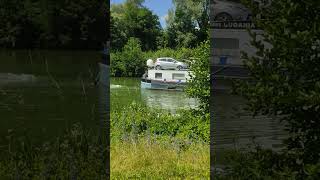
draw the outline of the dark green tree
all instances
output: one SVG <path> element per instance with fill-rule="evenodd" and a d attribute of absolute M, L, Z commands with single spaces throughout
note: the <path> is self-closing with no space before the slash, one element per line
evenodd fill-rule
<path fill-rule="evenodd" d="M 143 57 L 143 53 L 141 47 L 141 43 L 139 39 L 131 37 L 123 48 L 121 52 L 112 53 L 111 56 L 111 73 L 113 76 L 124 77 L 141 77 L 145 70 L 145 60 Z"/>
<path fill-rule="evenodd" d="M 240 94 L 247 98 L 249 107 L 255 114 L 274 115 L 278 116 L 281 120 L 286 122 L 290 137 L 286 140 L 287 148 L 287 152 L 297 159 L 291 163 L 295 165 L 295 170 L 299 172 L 301 179 L 305 174 L 305 168 L 310 164 L 315 164 L 319 162 L 320 158 L 320 93 L 320 12 L 320 3 L 317 1 L 304 1 L 293 0 L 289 1 L 273 1 L 269 6 L 262 8 L 252 4 L 248 1 L 246 2 L 251 8 L 255 15 L 261 15 L 262 19 L 255 19 L 255 23 L 264 30 L 263 41 L 255 33 L 251 32 L 253 39 L 252 44 L 257 50 L 256 56 L 250 56 L 244 52 L 243 58 L 245 62 L 245 66 L 250 70 L 252 79 L 250 82 L 243 82 L 236 88 Z"/>
<path fill-rule="evenodd" d="M 4 0 L 0 2 L 0 47 L 15 48 L 73 48 L 100 49 L 103 43 L 109 38 L 108 28 L 109 24 L 108 9 L 108 3 L 105 1 L 97 1 L 99 0 L 87 1 L 83 0 L 77 1 L 73 0 L 69 1 L 64 1 L 60 0 L 56 1 L 50 0 L 30 0 L 12 1 Z"/>
<path fill-rule="evenodd" d="M 190 65 L 190 70 L 193 72 L 189 75 L 191 76 L 191 80 L 189 82 L 186 92 L 190 97 L 196 98 L 199 100 L 200 104 L 199 106 L 201 111 L 204 113 L 208 113 L 209 111 L 210 89 L 210 65 L 209 61 L 210 57 L 210 45 L 209 41 L 206 41 L 201 43 L 198 47 L 194 49 L 193 58 Z"/>
<path fill-rule="evenodd" d="M 169 9 L 167 22 L 168 26 L 166 30 L 168 40 L 168 46 L 172 48 L 181 47 L 195 47 L 201 42 L 208 39 L 208 34 L 207 32 L 209 28 L 209 0 L 188 0 L 184 1 L 180 0 L 174 0 L 174 8 L 170 10 Z"/>
<path fill-rule="evenodd" d="M 111 46 L 115 48 L 112 50 L 120 50 L 128 40 L 131 36 L 137 38 L 141 41 L 142 50 L 153 50 L 157 49 L 157 42 L 158 38 L 161 34 L 161 29 L 159 20 L 158 16 L 153 14 L 150 10 L 142 5 L 143 0 L 128 0 L 121 4 L 114 4 L 111 6 L 112 26 L 112 37 Z"/>

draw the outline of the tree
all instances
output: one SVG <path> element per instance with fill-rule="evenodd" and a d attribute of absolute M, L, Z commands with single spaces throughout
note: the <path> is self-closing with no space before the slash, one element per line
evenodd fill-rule
<path fill-rule="evenodd" d="M 174 0 L 174 8 L 170 10 L 169 9 L 167 22 L 168 26 L 166 31 L 168 38 L 168 46 L 172 48 L 181 47 L 195 47 L 201 42 L 202 42 L 208 38 L 207 32 L 209 28 L 209 0 L 188 0 L 184 1 L 180 0 Z"/>
<path fill-rule="evenodd" d="M 68 1 L 56 0 L 58 1 L 48 0 L 30 0 L 12 1 L 4 0 L 0 2 L 0 46 L 12 48 L 75 48 L 96 49 L 100 49 L 108 37 L 107 28 L 109 24 L 108 9 L 108 4 L 104 1 L 92 0 L 94 1 L 88 1 L 82 0 L 78 1 L 72 0 Z"/>
<path fill-rule="evenodd" d="M 264 30 L 263 39 L 265 43 L 258 39 L 256 34 L 251 32 L 253 40 L 252 45 L 257 48 L 256 56 L 248 56 L 245 52 L 243 58 L 246 66 L 251 73 L 252 81 L 248 82 L 243 82 L 236 88 L 240 94 L 247 98 L 250 109 L 255 113 L 260 113 L 266 115 L 277 115 L 280 119 L 288 124 L 287 129 L 290 135 L 286 142 L 288 153 L 297 157 L 294 163 L 302 178 L 303 176 L 305 167 L 309 164 L 315 164 L 319 162 L 320 158 L 320 121 L 320 69 L 320 22 L 319 5 L 318 1 L 302 1 L 292 0 L 290 1 L 274 1 L 267 7 L 259 9 L 256 5 L 252 5 L 249 1 L 245 1 L 251 8 L 255 15 L 262 15 L 263 19 L 255 19 L 255 23 Z M 270 43 L 271 47 L 264 45 Z"/>
<path fill-rule="evenodd" d="M 20 18 L 26 13 L 23 8 L 25 4 L 21 1 L 17 1 L 3 0 L 5 1 L 0 1 L 0 45 L 4 47 L 8 47 L 13 48 L 19 46 L 19 38 L 23 33 L 24 27 L 26 24 L 30 24 L 28 16 L 27 15 L 24 19 Z"/>
<path fill-rule="evenodd" d="M 131 36 L 137 38 L 141 41 L 143 51 L 144 50 L 153 50 L 157 49 L 157 38 L 161 35 L 161 31 L 160 24 L 158 16 L 153 14 L 150 10 L 142 5 L 143 0 L 128 0 L 121 4 L 114 4 L 111 6 L 112 26 L 112 39 L 111 46 L 115 48 L 112 50 L 120 50 L 128 40 Z"/>
<path fill-rule="evenodd" d="M 210 87 L 210 65 L 209 61 L 210 57 L 210 45 L 209 41 L 206 41 L 201 43 L 198 47 L 194 49 L 194 55 L 193 53 L 194 58 L 190 66 L 190 71 L 192 71 L 191 75 L 190 73 L 191 78 L 188 85 L 186 92 L 190 97 L 196 98 L 198 99 L 200 103 L 199 107 L 202 112 L 207 113 L 209 112 Z"/>
<path fill-rule="evenodd" d="M 111 54 L 111 72 L 113 76 L 121 77 L 141 77 L 145 70 L 145 62 L 141 48 L 141 43 L 139 39 L 131 37 L 123 48 L 121 52 L 118 52 Z"/>
<path fill-rule="evenodd" d="M 111 16 L 110 24 L 111 38 L 111 46 L 113 50 L 119 50 L 126 44 L 128 37 L 127 37 L 128 35 L 125 25 L 118 20 L 117 17 Z"/>

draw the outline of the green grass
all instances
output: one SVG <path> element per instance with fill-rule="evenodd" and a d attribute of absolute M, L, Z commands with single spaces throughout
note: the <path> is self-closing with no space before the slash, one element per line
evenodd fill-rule
<path fill-rule="evenodd" d="M 153 109 L 147 107 L 143 105 L 134 103 L 117 111 L 115 110 L 111 112 L 111 134 L 112 138 L 111 145 L 111 178 L 114 179 L 209 179 L 210 175 L 210 160 L 209 137 L 209 116 L 204 116 L 198 115 L 190 110 L 182 110 L 178 112 L 179 114 L 173 115 L 166 111 Z"/>
<path fill-rule="evenodd" d="M 209 124 L 208 117 L 202 118 L 189 111 L 181 111 L 179 115 L 173 115 L 167 112 L 149 109 L 140 105 L 135 104 L 116 112 L 111 113 L 111 177 L 117 179 L 209 179 L 210 169 L 210 158 L 208 138 L 209 136 Z M 0 152 L 0 177 L 7 179 L 90 179 L 95 176 L 98 179 L 107 179 L 108 175 L 107 168 L 109 152 L 106 137 L 98 136 L 97 131 L 93 131 L 79 124 L 75 124 L 71 129 L 67 130 L 65 134 L 47 142 L 36 144 L 26 137 L 15 134 L 10 131 L 7 146 L 3 146 Z"/>
<path fill-rule="evenodd" d="M 1 179 L 70 179 L 74 178 L 81 179 L 86 179 L 96 177 L 99 179 L 107 179 L 107 161 L 108 151 L 106 141 L 85 129 L 80 124 L 75 124 L 72 128 L 66 132 L 64 136 L 61 136 L 52 141 L 45 142 L 39 145 L 34 144 L 29 141 L 27 137 L 20 137 L 12 136 L 6 149 L 2 149 L 0 161 L 0 175 Z"/>
<path fill-rule="evenodd" d="M 122 139 L 130 135 L 130 134 L 137 135 L 150 134 L 160 136 L 166 136 L 177 137 L 196 141 L 197 142 L 209 142 L 210 136 L 210 119 L 209 114 L 205 115 L 200 115 L 195 112 L 191 110 L 181 110 L 176 114 L 172 114 L 167 111 L 155 109 L 150 108 L 144 105 L 133 103 L 133 104 L 111 112 L 111 135 L 113 138 Z"/>
<path fill-rule="evenodd" d="M 192 143 L 185 147 L 181 147 L 181 143 L 179 143 L 173 139 L 164 140 L 164 139 L 159 140 L 154 138 L 140 137 L 138 139 L 125 141 L 111 141 L 111 179 L 186 179 L 209 179 L 210 175 L 210 160 L 209 145 L 201 143 Z"/>

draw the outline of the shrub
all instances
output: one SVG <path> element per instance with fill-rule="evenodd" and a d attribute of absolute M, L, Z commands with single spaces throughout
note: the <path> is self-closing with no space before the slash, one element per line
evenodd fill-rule
<path fill-rule="evenodd" d="M 111 75 L 117 77 L 141 77 L 146 69 L 146 62 L 149 58 L 154 60 L 160 57 L 171 57 L 177 60 L 188 63 L 194 58 L 196 63 L 200 58 L 200 64 L 206 60 L 209 64 L 209 59 L 203 56 L 207 56 L 209 53 L 209 49 L 205 49 L 200 52 L 201 49 L 206 47 L 202 45 L 197 48 L 192 49 L 190 48 L 184 48 L 174 49 L 166 48 L 160 49 L 156 51 L 147 51 L 145 52 L 141 51 L 141 46 L 139 41 L 134 38 L 130 38 L 126 45 L 122 51 L 116 52 L 111 53 Z M 200 54 L 204 52 L 205 54 Z M 207 50 L 208 52 L 205 52 Z"/>
<path fill-rule="evenodd" d="M 108 176 L 107 168 L 108 154 L 107 143 L 106 139 L 93 134 L 86 130 L 84 130 L 80 124 L 75 124 L 72 128 L 65 133 L 65 135 L 58 138 L 54 141 L 46 142 L 40 145 L 31 144 L 27 137 L 15 137 L 15 141 L 11 141 L 9 145 L 9 152 L 1 152 L 2 153 L 0 164 L 0 178 L 17 179 L 78 179 L 86 179 L 94 177 L 101 179 L 106 179 Z"/>
<path fill-rule="evenodd" d="M 127 43 L 124 47 L 122 51 L 120 52 L 111 53 L 111 75 L 119 77 L 119 76 L 130 77 L 140 77 L 144 72 L 146 64 L 145 62 L 146 62 L 143 57 L 143 53 L 141 49 L 141 44 L 139 40 L 135 38 L 130 38 Z"/>
<path fill-rule="evenodd" d="M 304 169 L 301 170 L 306 173 L 302 176 L 304 177 L 299 176 L 300 169 L 295 168 L 296 158 L 295 156 L 286 152 L 275 152 L 269 149 L 263 149 L 258 146 L 248 151 L 246 150 L 232 150 L 227 153 L 226 160 L 228 164 L 223 174 L 218 175 L 216 179 L 236 179 L 240 180 L 253 179 L 292 179 L 320 179 L 320 163 L 311 165 L 312 164 L 307 164 Z"/>
<path fill-rule="evenodd" d="M 119 139 L 124 138 L 130 134 L 140 135 L 148 133 L 155 135 L 160 135 L 174 137 L 179 137 L 192 140 L 197 140 L 207 142 L 209 142 L 209 113 L 205 116 L 201 116 L 196 114 L 192 111 L 188 110 L 181 110 L 175 115 L 170 114 L 170 113 L 163 110 L 157 110 L 149 108 L 144 105 L 136 104 L 134 103 L 124 108 L 120 111 L 115 111 L 111 112 L 111 136 Z"/>
<path fill-rule="evenodd" d="M 192 97 L 196 98 L 200 101 L 200 105 L 199 106 L 202 111 L 206 113 L 210 112 L 209 111 L 210 89 L 210 67 L 209 69 L 210 48 L 209 41 L 208 41 L 201 43 L 201 45 L 193 50 L 193 56 L 198 58 L 191 62 L 190 69 L 192 71 L 191 78 L 189 82 L 188 87 L 186 91 L 189 96 Z"/>

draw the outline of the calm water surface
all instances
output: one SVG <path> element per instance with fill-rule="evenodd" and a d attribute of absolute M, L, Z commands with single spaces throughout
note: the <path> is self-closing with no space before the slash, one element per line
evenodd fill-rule
<path fill-rule="evenodd" d="M 97 63 L 101 61 L 101 57 L 99 52 L 89 51 L 34 51 L 21 50 L 17 51 L 0 51 L 0 116 L 1 120 L 0 135 L 0 144 L 6 143 L 6 135 L 10 132 L 20 135 L 26 134 L 36 141 L 41 141 L 51 139 L 61 134 L 73 124 L 78 122 L 89 128 L 98 129 L 100 114 L 104 113 L 99 106 L 99 93 L 98 88 L 93 82 L 97 75 L 98 68 Z"/>
<path fill-rule="evenodd" d="M 187 108 L 195 108 L 197 105 L 197 101 L 192 98 L 188 98 L 184 92 L 174 91 L 153 90 L 143 89 L 140 88 L 140 78 L 112 78 L 110 87 L 111 95 L 111 109 L 118 109 L 124 106 L 126 106 L 134 102 L 141 103 L 147 105 L 148 107 L 161 109 L 168 110 L 173 113 L 178 109 Z"/>
<path fill-rule="evenodd" d="M 246 102 L 243 98 L 231 94 L 227 92 L 214 92 L 214 95 L 211 99 L 211 113 L 213 125 L 212 132 L 214 135 L 214 150 L 216 153 L 217 163 L 226 163 L 224 159 L 226 150 L 243 148 L 247 148 L 255 142 L 265 148 L 270 148 L 274 150 L 279 150 L 283 148 L 283 140 L 287 137 L 287 133 L 284 131 L 285 125 L 279 122 L 279 120 L 274 117 L 259 116 L 253 117 L 252 114 L 245 110 Z"/>

